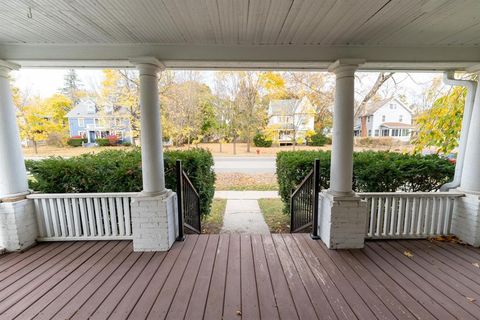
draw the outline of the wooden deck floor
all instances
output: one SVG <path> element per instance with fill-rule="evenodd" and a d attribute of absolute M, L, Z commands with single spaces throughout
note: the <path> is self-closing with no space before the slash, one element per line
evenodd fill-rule
<path fill-rule="evenodd" d="M 262 236 L 216 235 L 188 236 L 185 242 L 176 243 L 168 253 L 133 253 L 130 241 L 43 243 L 24 252 L 0 256 L 0 319 L 145 319 L 241 319 L 443 319 L 480 319 L 480 250 L 455 244 L 423 241 L 387 241 L 369 242 L 363 250 L 330 251 L 319 241 L 312 241 L 306 234 Z"/>

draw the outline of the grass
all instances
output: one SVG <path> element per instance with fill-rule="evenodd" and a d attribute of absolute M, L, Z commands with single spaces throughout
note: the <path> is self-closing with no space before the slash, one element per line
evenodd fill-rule
<path fill-rule="evenodd" d="M 223 199 L 214 199 L 212 203 L 211 210 L 210 214 L 202 218 L 202 233 L 210 234 L 214 234 L 219 233 L 223 225 L 223 221 L 226 204 L 227 200 Z"/>
<path fill-rule="evenodd" d="M 283 202 L 279 199 L 259 199 L 259 205 L 262 212 L 265 220 L 269 228 L 271 233 L 286 233 L 290 232 L 290 216 L 283 213 Z"/>

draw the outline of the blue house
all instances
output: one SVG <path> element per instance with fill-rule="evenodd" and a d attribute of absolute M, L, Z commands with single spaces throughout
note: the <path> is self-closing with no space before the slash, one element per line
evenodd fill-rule
<path fill-rule="evenodd" d="M 95 143 L 97 138 L 105 138 L 110 135 L 116 135 L 120 142 L 132 142 L 132 131 L 128 111 L 125 107 L 119 106 L 114 106 L 98 107 L 95 103 L 88 101 L 82 101 L 66 115 L 69 121 L 70 137 L 81 136 L 87 139 L 89 143 Z"/>

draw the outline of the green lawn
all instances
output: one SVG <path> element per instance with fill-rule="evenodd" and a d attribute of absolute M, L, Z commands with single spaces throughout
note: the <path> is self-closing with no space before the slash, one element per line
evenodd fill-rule
<path fill-rule="evenodd" d="M 214 199 L 211 208 L 211 213 L 207 216 L 202 217 L 202 233 L 210 234 L 214 234 L 219 233 L 223 225 L 223 221 L 226 204 L 227 200 L 223 199 Z"/>
<path fill-rule="evenodd" d="M 279 199 L 259 199 L 259 205 L 262 212 L 265 220 L 269 228 L 271 233 L 286 233 L 290 232 L 290 216 L 283 213 L 283 202 Z"/>

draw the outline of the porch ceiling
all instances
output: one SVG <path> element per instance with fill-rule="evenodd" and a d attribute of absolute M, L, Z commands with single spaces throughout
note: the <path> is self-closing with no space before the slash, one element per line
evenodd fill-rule
<path fill-rule="evenodd" d="M 480 62 L 480 2 L 476 0 L 302 0 L 140 0 L 2 0 L 0 4 L 0 59 L 18 60 L 22 65 L 39 66 L 129 66 L 127 58 L 149 55 L 166 61 L 167 67 L 178 68 L 186 67 L 209 68 L 216 67 L 293 68 L 322 69 L 339 57 L 360 58 L 366 59 L 365 69 L 452 69 L 464 69 Z"/>

